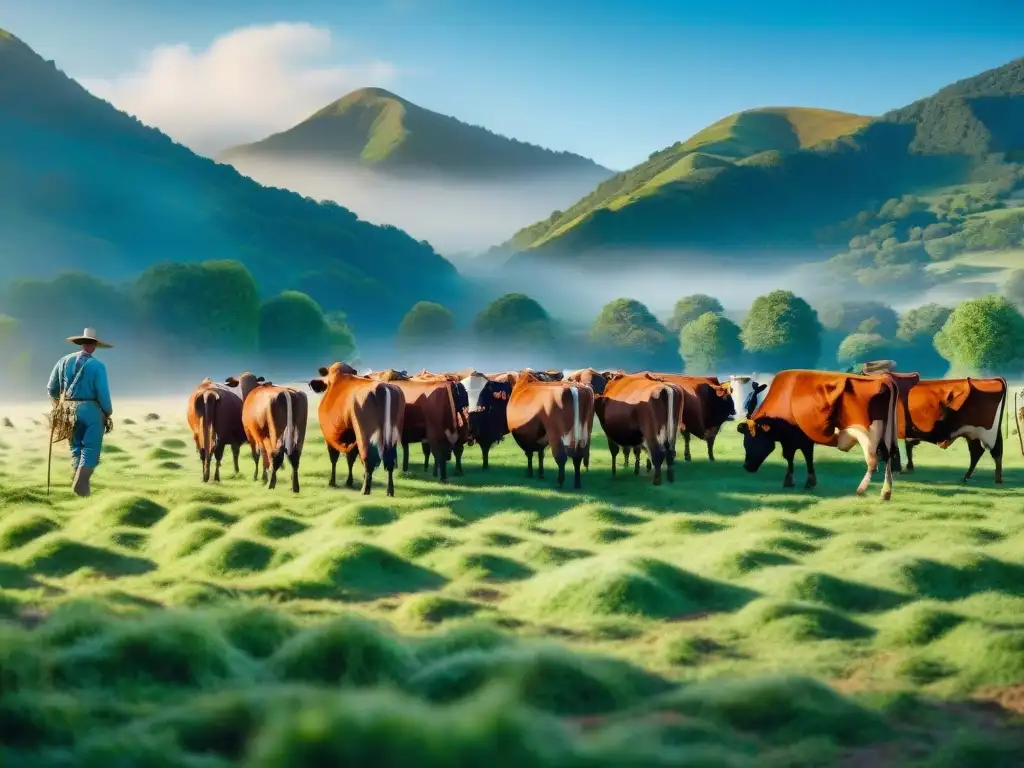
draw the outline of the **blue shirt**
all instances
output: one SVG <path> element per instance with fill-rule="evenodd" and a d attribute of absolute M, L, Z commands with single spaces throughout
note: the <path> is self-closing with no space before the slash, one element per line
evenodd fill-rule
<path fill-rule="evenodd" d="M 51 373 L 47 389 L 51 399 L 58 399 L 62 392 L 66 392 L 66 399 L 77 400 L 95 400 L 106 415 L 111 415 L 112 409 L 107 374 L 104 364 L 85 351 L 81 349 L 58 360 Z M 80 366 L 82 370 L 73 390 L 67 392 Z"/>

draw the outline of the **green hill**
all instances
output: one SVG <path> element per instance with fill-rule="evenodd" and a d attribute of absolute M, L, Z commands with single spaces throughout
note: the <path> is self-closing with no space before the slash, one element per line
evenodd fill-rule
<path fill-rule="evenodd" d="M 461 288 L 457 271 L 425 242 L 418 242 L 397 228 L 371 225 L 333 203 L 320 203 L 288 191 L 262 187 L 229 167 L 199 156 L 91 94 L 11 34 L 0 33 L 0 229 L 0 278 L 44 276 L 72 268 L 115 280 L 134 276 L 155 262 L 234 258 L 246 264 L 267 294 L 293 287 L 311 294 L 328 309 L 345 309 L 356 321 L 360 310 L 398 317 L 419 299 L 447 300 Z"/>
<path fill-rule="evenodd" d="M 225 150 L 217 159 L 232 163 L 255 159 L 316 159 L 354 163 L 393 175 L 426 174 L 469 179 L 502 179 L 547 174 L 576 177 L 594 184 L 613 173 L 582 156 L 566 152 L 557 152 L 496 134 L 490 131 L 423 108 L 381 88 L 365 88 L 351 93 L 320 110 L 296 126 L 258 142 Z"/>
<path fill-rule="evenodd" d="M 1018 163 L 1024 160 L 1024 58 L 949 86 L 925 99 L 874 120 L 854 115 L 810 109 L 767 109 L 742 112 L 715 123 L 688 140 L 651 155 L 647 161 L 602 183 L 574 206 L 522 230 L 492 253 L 512 255 L 516 262 L 532 258 L 599 261 L 617 259 L 623 248 L 652 250 L 687 247 L 706 249 L 811 249 L 827 253 L 845 245 L 852 236 L 866 233 L 854 219 L 874 219 L 883 201 L 908 195 L 957 194 L 949 185 L 995 184 L 998 194 L 1008 194 L 1019 181 Z"/>

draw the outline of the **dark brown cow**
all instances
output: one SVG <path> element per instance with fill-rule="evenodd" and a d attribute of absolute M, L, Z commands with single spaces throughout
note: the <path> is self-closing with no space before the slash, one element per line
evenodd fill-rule
<path fill-rule="evenodd" d="M 576 370 L 564 379 L 568 381 L 583 384 L 591 387 L 596 398 L 602 395 L 608 382 L 617 377 L 625 375 L 625 372 L 599 372 L 591 368 Z M 590 448 L 590 443 L 588 442 L 583 461 L 584 470 L 589 470 Z M 628 460 L 628 447 L 626 451 Z"/>
<path fill-rule="evenodd" d="M 473 444 L 473 438 L 469 423 L 469 411 L 470 405 L 469 396 L 459 374 L 453 372 L 435 373 L 429 372 L 424 369 L 410 379 L 420 381 L 440 381 L 449 383 L 456 408 L 464 422 L 465 428 L 459 431 L 459 440 L 452 448 L 452 452 L 455 462 L 455 475 L 463 475 L 462 459 L 465 446 Z M 428 441 L 421 442 L 424 458 L 424 472 L 429 468 L 431 456 L 431 447 Z M 435 460 L 433 467 L 433 476 L 438 477 L 438 466 Z"/>
<path fill-rule="evenodd" d="M 457 452 L 455 474 L 463 475 L 461 463 L 462 448 L 469 438 L 468 413 L 459 407 L 458 383 L 441 377 L 424 380 L 410 377 L 405 373 L 391 369 L 370 374 L 370 378 L 390 382 L 401 388 L 405 397 L 405 416 L 401 439 L 403 456 L 402 466 L 403 473 L 409 470 L 409 443 L 427 442 L 438 468 L 441 483 L 447 481 L 447 463 L 453 452 Z"/>
<path fill-rule="evenodd" d="M 750 418 L 739 424 L 736 429 L 744 436 L 745 469 L 753 474 L 779 443 L 788 465 L 783 487 L 793 487 L 793 460 L 798 449 L 804 455 L 808 474 L 805 488 L 815 488 L 816 478 L 813 463 L 814 444 L 833 446 L 846 453 L 858 444 L 863 449 L 867 470 L 857 490 L 858 495 L 864 495 L 880 459 L 885 465 L 885 476 L 881 493 L 882 500 L 890 500 L 892 491 L 892 458 L 896 444 L 898 391 L 895 381 L 889 376 L 863 376 L 807 370 L 787 370 L 776 375 L 766 397 Z"/>
<path fill-rule="evenodd" d="M 323 394 L 318 410 L 319 423 L 327 445 L 331 466 L 330 487 L 336 487 L 336 466 L 340 455 L 345 454 L 348 467 L 347 488 L 354 485 L 352 470 L 357 456 L 365 467 L 361 493 L 369 495 L 372 488 L 372 475 L 375 468 L 382 464 L 388 475 L 387 496 L 394 496 L 393 476 L 397 463 L 397 447 L 401 440 L 405 414 L 405 399 L 402 389 L 396 385 L 358 376 L 353 368 L 342 362 L 335 362 L 329 367 L 320 367 L 320 377 L 309 381 L 310 388 L 315 392 Z"/>
<path fill-rule="evenodd" d="M 976 378 L 925 380 L 901 384 L 901 379 L 897 377 L 904 414 L 899 433 L 905 440 L 907 455 L 906 473 L 914 472 L 913 447 L 922 442 L 935 444 L 944 449 L 963 436 L 968 442 L 970 462 L 963 480 L 968 481 L 986 450 L 991 454 L 995 463 L 995 483 L 1002 484 L 1002 464 L 1004 444 L 1001 426 L 1006 406 L 1007 384 L 1004 378 Z"/>
<path fill-rule="evenodd" d="M 522 372 L 509 396 L 506 414 L 509 431 L 527 457 L 527 477 L 533 477 L 533 454 L 538 453 L 538 478 L 543 478 L 544 450 L 549 446 L 558 469 L 557 483 L 561 487 L 565 482 L 565 463 L 571 458 L 574 468 L 574 488 L 581 488 L 580 467 L 592 432 L 594 413 L 594 395 L 590 387 L 565 381 L 542 382 L 529 372 Z"/>
<path fill-rule="evenodd" d="M 595 411 L 607 438 L 612 460 L 612 476 L 616 474 L 617 455 L 620 446 L 636 446 L 637 451 L 642 443 L 653 460 L 654 472 L 653 485 L 661 485 L 661 469 L 664 462 L 667 466 L 666 474 L 670 483 L 674 481 L 674 465 L 677 437 L 682 426 L 684 389 L 679 385 L 650 374 L 635 374 L 613 378 L 603 389 L 603 394 L 596 398 Z"/>
<path fill-rule="evenodd" d="M 263 456 L 263 477 L 271 470 L 267 489 L 276 489 L 277 473 L 287 456 L 292 469 L 292 491 L 298 493 L 300 489 L 298 471 L 308 419 L 308 402 L 305 394 L 293 388 L 276 386 L 269 382 L 260 383 L 251 374 L 245 373 L 237 378 L 231 377 L 225 382 L 231 387 L 242 387 L 243 398 L 242 413 L 243 428 L 252 451 L 255 465 L 254 480 L 259 476 L 259 455 Z M 246 386 L 250 381 L 250 377 L 257 382 L 256 387 Z"/>
<path fill-rule="evenodd" d="M 239 393 L 223 385 L 217 384 L 207 377 L 197 387 L 190 397 L 187 409 L 187 420 L 192 433 L 201 462 L 203 482 L 209 482 L 211 457 L 215 461 L 214 482 L 220 482 L 220 469 L 226 447 L 231 446 L 235 473 L 240 473 L 239 460 L 240 446 L 248 442 L 242 423 L 242 400 Z M 264 380 L 260 377 L 255 380 L 261 384 Z"/>

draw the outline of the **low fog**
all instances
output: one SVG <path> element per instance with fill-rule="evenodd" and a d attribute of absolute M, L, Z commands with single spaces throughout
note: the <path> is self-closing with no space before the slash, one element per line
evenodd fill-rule
<path fill-rule="evenodd" d="M 570 206 L 593 189 L 596 183 L 593 176 L 585 178 L 553 177 L 540 180 L 503 181 L 492 183 L 461 183 L 426 177 L 415 180 L 401 180 L 352 165 L 293 159 L 286 160 L 240 159 L 232 163 L 240 172 L 265 185 L 288 189 L 318 200 L 331 200 L 351 210 L 364 220 L 377 224 L 390 224 L 405 230 L 419 240 L 428 240 L 440 254 L 453 254 L 483 251 L 506 240 L 521 228 L 549 217 L 553 211 Z"/>

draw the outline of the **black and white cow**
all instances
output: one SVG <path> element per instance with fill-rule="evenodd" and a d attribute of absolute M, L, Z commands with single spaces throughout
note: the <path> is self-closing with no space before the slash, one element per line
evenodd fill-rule
<path fill-rule="evenodd" d="M 489 466 L 488 457 L 490 448 L 501 441 L 509 432 L 507 421 L 507 408 L 513 385 L 513 379 L 502 377 L 498 381 L 488 377 L 481 373 L 475 372 L 460 382 L 465 389 L 470 405 L 469 412 L 470 440 L 480 445 L 482 457 L 482 468 L 486 470 Z"/>

